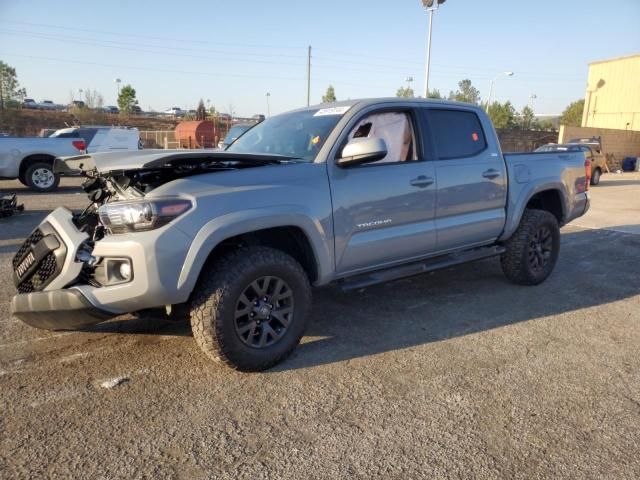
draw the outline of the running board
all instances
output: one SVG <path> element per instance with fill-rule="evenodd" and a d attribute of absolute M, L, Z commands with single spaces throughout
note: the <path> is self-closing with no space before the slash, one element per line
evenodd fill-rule
<path fill-rule="evenodd" d="M 348 278 L 339 282 L 340 288 L 344 291 L 363 288 L 373 285 L 387 282 L 416 275 L 449 267 L 460 264 L 479 260 L 499 255 L 505 252 L 505 248 L 501 246 L 490 246 L 437 257 L 419 262 L 406 264 Z"/>

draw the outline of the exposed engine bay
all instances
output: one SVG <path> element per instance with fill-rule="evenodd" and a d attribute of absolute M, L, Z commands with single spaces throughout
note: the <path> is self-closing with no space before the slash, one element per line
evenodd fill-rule
<path fill-rule="evenodd" d="M 101 222 L 98 213 L 99 207 L 112 202 L 141 200 L 150 192 L 160 186 L 177 179 L 207 173 L 257 167 L 272 164 L 295 162 L 296 159 L 273 155 L 232 155 L 221 153 L 204 155 L 200 154 L 184 155 L 166 155 L 166 161 L 161 163 L 156 161 L 157 166 L 136 169 L 99 171 L 94 167 L 83 172 L 87 179 L 81 186 L 87 194 L 91 204 L 83 211 L 74 215 L 74 223 L 79 230 L 88 234 L 91 242 L 96 242 L 103 238 L 106 232 L 105 227 Z M 68 163 L 78 162 L 78 160 L 66 160 L 63 168 L 57 167 L 62 171 L 68 170 Z M 80 162 L 79 167 L 84 167 Z"/>

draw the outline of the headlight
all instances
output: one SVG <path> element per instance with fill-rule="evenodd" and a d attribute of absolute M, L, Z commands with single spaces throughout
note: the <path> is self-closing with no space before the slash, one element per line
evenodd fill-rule
<path fill-rule="evenodd" d="M 192 202 L 185 199 L 161 199 L 161 200 L 113 202 L 100 207 L 98 211 L 102 223 L 110 233 L 115 234 L 131 232 L 152 230 L 160 227 L 183 214 L 192 208 Z"/>

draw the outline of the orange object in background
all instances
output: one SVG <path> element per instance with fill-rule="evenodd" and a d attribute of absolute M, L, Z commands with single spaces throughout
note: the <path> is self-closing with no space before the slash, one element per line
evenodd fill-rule
<path fill-rule="evenodd" d="M 180 148 L 215 148 L 215 138 L 214 123 L 210 121 L 185 121 L 178 124 L 175 129 L 175 136 Z"/>

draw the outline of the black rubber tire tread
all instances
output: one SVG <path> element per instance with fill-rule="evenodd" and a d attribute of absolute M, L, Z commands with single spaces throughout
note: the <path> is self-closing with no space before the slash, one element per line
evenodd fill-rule
<path fill-rule="evenodd" d="M 295 349 L 304 333 L 311 304 L 311 288 L 307 274 L 298 262 L 284 252 L 271 248 L 259 246 L 252 246 L 237 249 L 228 253 L 205 268 L 192 295 L 190 314 L 192 332 L 197 344 L 207 356 L 216 361 L 221 361 L 231 368 L 243 371 L 261 371 L 269 368 L 285 359 Z M 284 271 L 294 293 L 295 311 L 294 320 L 285 335 L 278 343 L 263 349 L 252 349 L 244 345 L 237 336 L 233 323 L 237 297 L 250 281 L 269 273 L 282 275 Z"/>
<path fill-rule="evenodd" d="M 29 187 L 30 187 L 26 180 L 24 176 L 24 173 L 22 173 L 18 178 L 19 182 L 23 184 L 24 186 Z"/>
<path fill-rule="evenodd" d="M 45 167 L 53 171 L 52 165 L 48 163 L 40 161 L 37 161 L 28 166 L 25 171 L 24 176 L 26 184 L 31 190 L 42 193 L 50 192 L 54 190 L 58 187 L 60 180 L 60 176 L 54 173 L 54 183 L 49 188 L 43 189 L 39 188 L 33 184 L 31 180 L 33 171 L 39 168 Z"/>
<path fill-rule="evenodd" d="M 501 255 L 501 267 L 507 279 L 513 283 L 523 285 L 536 285 L 544 281 L 551 274 L 557 261 L 560 248 L 560 233 L 557 220 L 554 215 L 547 211 L 534 209 L 526 209 L 516 231 L 505 243 L 506 252 Z M 527 255 L 530 239 L 543 224 L 547 224 L 551 231 L 553 239 L 553 248 L 550 263 L 545 271 L 538 275 L 530 270 Z"/>
<path fill-rule="evenodd" d="M 601 176 L 601 172 L 599 168 L 596 168 L 592 173 L 591 179 L 590 180 L 590 184 L 591 186 L 595 186 L 599 184 Z"/>

